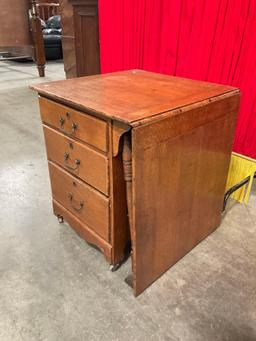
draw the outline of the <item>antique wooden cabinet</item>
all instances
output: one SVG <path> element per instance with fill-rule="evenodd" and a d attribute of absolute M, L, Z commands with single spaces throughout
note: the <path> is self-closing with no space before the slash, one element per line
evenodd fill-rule
<path fill-rule="evenodd" d="M 60 220 L 64 219 L 85 239 L 99 248 L 114 267 L 124 259 L 127 246 L 131 239 L 132 265 L 132 275 L 131 282 L 136 296 L 140 293 L 164 272 L 216 228 L 220 224 L 223 199 L 239 102 L 239 90 L 232 87 L 162 75 L 138 70 L 132 70 L 123 72 L 85 77 L 69 80 L 46 83 L 34 86 L 38 92 L 51 180 L 54 212 Z"/>

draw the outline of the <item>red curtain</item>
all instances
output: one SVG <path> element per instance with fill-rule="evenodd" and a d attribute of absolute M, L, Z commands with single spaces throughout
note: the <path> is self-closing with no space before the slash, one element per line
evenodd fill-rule
<path fill-rule="evenodd" d="M 99 0 L 99 15 L 101 58 L 101 69 L 103 73 L 108 72 L 136 68 L 185 77 L 232 85 L 240 88 L 242 93 L 241 106 L 233 150 L 256 159 L 256 0 L 117 0 Z"/>

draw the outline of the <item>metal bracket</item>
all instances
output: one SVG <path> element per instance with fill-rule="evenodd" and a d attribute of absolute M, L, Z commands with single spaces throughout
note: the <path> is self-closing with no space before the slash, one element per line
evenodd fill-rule
<path fill-rule="evenodd" d="M 225 192 L 224 197 L 223 206 L 222 211 L 225 211 L 227 203 L 228 200 L 232 193 L 233 193 L 240 188 L 245 185 L 250 181 L 250 176 L 248 176 L 237 184 L 233 186 Z M 254 178 L 256 178 L 256 172 L 254 175 Z"/>

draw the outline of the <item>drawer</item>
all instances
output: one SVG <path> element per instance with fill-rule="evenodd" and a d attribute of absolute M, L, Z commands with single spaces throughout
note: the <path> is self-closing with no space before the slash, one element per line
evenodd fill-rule
<path fill-rule="evenodd" d="M 74 140 L 47 126 L 43 125 L 46 147 L 48 159 L 55 162 L 70 172 L 105 194 L 108 195 L 108 160 L 106 156 L 88 147 L 84 144 Z"/>
<path fill-rule="evenodd" d="M 77 138 L 105 152 L 107 151 L 107 123 L 104 121 L 96 118 L 63 105 L 47 99 L 43 97 L 39 97 L 40 109 L 41 114 L 41 118 L 43 122 L 52 126 L 60 130 L 64 133 Z"/>
<path fill-rule="evenodd" d="M 105 197 L 105 196 L 76 178 L 51 162 L 48 162 L 53 198 L 68 210 L 71 212 L 101 237 L 108 241 L 109 231 L 109 199 Z"/>

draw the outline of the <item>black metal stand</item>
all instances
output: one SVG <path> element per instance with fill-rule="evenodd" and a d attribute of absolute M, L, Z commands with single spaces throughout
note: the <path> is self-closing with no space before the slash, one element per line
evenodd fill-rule
<path fill-rule="evenodd" d="M 228 200 L 232 193 L 233 193 L 240 188 L 245 185 L 250 181 L 250 176 L 247 177 L 237 184 L 232 187 L 227 191 L 226 192 L 224 196 L 223 207 L 222 211 L 224 211 L 226 207 L 227 203 Z M 256 178 L 256 172 L 254 175 L 254 178 Z"/>

